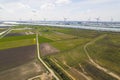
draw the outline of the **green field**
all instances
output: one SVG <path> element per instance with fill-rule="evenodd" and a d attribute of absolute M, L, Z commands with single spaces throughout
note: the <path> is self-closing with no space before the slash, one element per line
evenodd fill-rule
<path fill-rule="evenodd" d="M 0 42 L 0 49 L 4 49 L 13 48 L 24 46 L 32 45 L 35 44 L 34 40 L 32 39 L 24 39 L 22 40 L 12 41 Z"/>
<path fill-rule="evenodd" d="M 105 67 L 111 70 L 112 71 L 116 72 L 116 73 L 120 74 L 120 66 L 119 68 L 120 64 L 120 37 L 118 33 L 114 34 L 110 34 L 104 38 L 95 42 L 95 43 L 89 46 L 88 45 L 88 50 L 90 54 L 96 61 L 96 62 Z"/>
<path fill-rule="evenodd" d="M 79 76 L 81 76 L 80 74 L 76 75 L 73 74 L 78 73 L 73 70 L 75 69 L 69 69 L 69 67 L 75 68 L 78 71 L 83 73 L 81 67 L 78 65 L 81 65 L 84 69 L 86 73 L 85 75 L 89 76 L 90 77 L 95 80 L 116 80 L 116 79 L 105 73 L 89 63 L 90 62 L 84 50 L 84 46 L 89 42 L 94 40 L 96 38 L 101 36 L 105 34 L 107 34 L 107 36 L 105 38 L 97 40 L 95 43 L 87 47 L 90 55 L 93 59 L 95 61 L 100 65 L 108 69 L 117 74 L 119 74 L 120 69 L 119 67 L 120 55 L 119 56 L 120 48 L 119 50 L 120 43 L 119 45 L 120 36 L 119 38 L 120 33 L 108 32 L 97 31 L 91 30 L 71 29 L 73 28 L 55 28 L 51 27 L 53 28 L 49 28 L 49 32 L 47 32 L 47 33 L 51 34 L 50 31 L 54 31 L 66 34 L 75 36 L 76 38 L 69 39 L 69 38 L 65 40 L 63 39 L 62 39 L 59 41 L 55 41 L 50 43 L 51 45 L 60 50 L 60 52 L 59 53 L 54 55 L 46 56 L 45 61 L 47 57 L 48 60 L 55 59 L 55 62 L 56 60 L 58 64 L 64 68 L 64 70 L 68 71 L 75 79 L 79 79 L 78 75 Z M 48 35 L 51 39 L 52 37 Z M 49 61 L 48 63 L 50 64 Z M 53 64 L 55 64 L 54 62 Z M 111 55 L 108 55 L 109 54 Z"/>
<path fill-rule="evenodd" d="M 13 41 L 25 39 L 30 39 L 35 38 L 35 35 L 27 35 L 23 36 L 17 36 L 9 37 L 5 37 L 1 39 L 0 38 L 0 42 Z"/>
<path fill-rule="evenodd" d="M 51 45 L 60 50 L 63 51 L 69 50 L 81 45 L 89 41 L 91 39 L 79 38 L 77 39 L 73 39 L 67 40 L 63 40 L 50 43 Z"/>
<path fill-rule="evenodd" d="M 58 32 L 52 31 L 43 31 L 45 32 L 40 32 L 40 35 L 55 41 L 58 40 L 68 39 L 75 38 L 75 36 L 70 35 Z"/>
<path fill-rule="evenodd" d="M 75 28 L 67 28 L 63 29 L 59 28 L 61 29 L 56 29 L 56 31 L 57 31 L 68 34 L 76 36 L 82 38 L 94 38 L 104 33 L 104 32 L 97 31 L 93 30 L 87 30 Z"/>
<path fill-rule="evenodd" d="M 5 49 L 18 47 L 25 46 L 32 45 L 36 44 L 36 35 L 25 35 L 23 36 L 19 36 L 9 37 L 5 37 L 1 39 L 0 40 L 0 49 Z M 51 42 L 52 40 L 45 38 L 41 36 L 39 36 L 39 43 L 47 42 Z"/>
<path fill-rule="evenodd" d="M 42 43 L 46 43 L 53 42 L 53 40 L 46 38 L 42 36 L 39 36 L 39 43 L 41 44 Z"/>

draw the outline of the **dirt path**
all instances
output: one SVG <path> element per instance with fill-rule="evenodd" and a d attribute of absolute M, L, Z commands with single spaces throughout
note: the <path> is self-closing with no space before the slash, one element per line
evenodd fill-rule
<path fill-rule="evenodd" d="M 107 34 L 100 36 L 96 38 L 92 41 L 87 43 L 84 47 L 84 50 L 92 65 L 94 65 L 94 66 L 107 74 L 108 74 L 113 77 L 119 80 L 120 80 L 120 76 L 119 76 L 116 74 L 103 67 L 98 64 L 91 58 L 87 49 L 88 46 L 92 44 L 98 40 L 99 40 L 105 37 L 106 35 Z"/>
<path fill-rule="evenodd" d="M 42 73 L 41 75 L 38 75 L 34 77 L 27 79 L 30 80 L 52 80 L 52 78 L 50 74 L 46 73 Z"/>
<path fill-rule="evenodd" d="M 52 77 L 53 75 L 56 80 L 60 80 L 56 75 L 52 69 L 48 67 L 44 61 L 42 59 L 40 54 L 39 45 L 38 34 L 36 34 L 36 38 L 37 46 L 37 56 L 40 61 L 46 68 L 46 69 L 51 73 Z"/>

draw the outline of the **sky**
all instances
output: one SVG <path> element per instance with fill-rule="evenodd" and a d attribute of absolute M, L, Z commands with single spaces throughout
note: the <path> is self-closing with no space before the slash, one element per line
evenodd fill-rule
<path fill-rule="evenodd" d="M 50 20 L 64 20 L 64 18 L 67 18 L 67 20 L 73 20 L 77 21 L 88 20 L 95 21 L 97 17 L 98 18 L 102 21 L 109 21 L 113 20 L 116 21 L 120 21 L 120 0 L 0 0 L 0 20 L 45 20 L 43 19 Z"/>

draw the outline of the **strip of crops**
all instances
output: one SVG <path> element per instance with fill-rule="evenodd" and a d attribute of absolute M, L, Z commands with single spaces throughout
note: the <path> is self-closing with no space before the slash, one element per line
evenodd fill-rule
<path fill-rule="evenodd" d="M 62 80 L 71 80 L 64 72 L 53 63 L 50 59 L 46 58 L 44 60 L 48 63 L 51 68 L 60 76 Z"/>

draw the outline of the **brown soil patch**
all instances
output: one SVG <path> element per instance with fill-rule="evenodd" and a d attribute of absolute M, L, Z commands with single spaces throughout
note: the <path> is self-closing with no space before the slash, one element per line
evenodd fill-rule
<path fill-rule="evenodd" d="M 42 54 L 42 56 L 48 55 L 52 54 L 57 53 L 60 51 L 47 43 L 44 43 L 40 45 L 40 50 Z"/>
<path fill-rule="evenodd" d="M 1 50 L 0 53 L 0 71 L 4 71 L 4 70 L 12 68 L 20 65 L 32 60 L 35 58 L 36 46 L 34 45 L 32 46 L 28 46 L 16 48 L 9 49 L 5 50 Z"/>
<path fill-rule="evenodd" d="M 25 64 L 11 69 L 1 72 L 0 73 L 0 80 L 28 80 L 28 79 L 37 75 L 41 75 L 46 72 L 46 71 L 42 64 L 41 65 L 38 61 L 32 60 L 34 61 L 31 61 Z M 47 78 L 47 75 L 46 76 Z"/>

